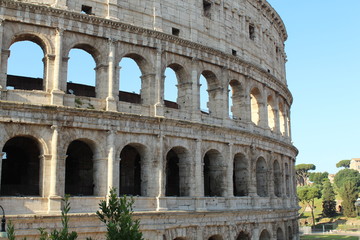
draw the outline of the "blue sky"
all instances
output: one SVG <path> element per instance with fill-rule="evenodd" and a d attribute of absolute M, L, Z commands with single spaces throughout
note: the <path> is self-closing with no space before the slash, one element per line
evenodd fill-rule
<path fill-rule="evenodd" d="M 288 58 L 287 67 L 287 78 L 289 87 L 294 97 L 294 101 L 291 112 L 293 144 L 300 150 L 296 163 L 312 163 L 316 165 L 316 171 L 327 171 L 332 174 L 339 170 L 334 166 L 339 160 L 360 157 L 360 144 L 356 141 L 360 133 L 360 108 L 360 98 L 359 94 L 360 86 L 360 16 L 358 12 L 360 8 L 360 0 L 349 0 L 345 1 L 333 0 L 268 0 L 282 18 L 286 26 L 289 37 L 285 44 Z M 12 46 L 8 72 L 12 74 L 36 77 L 42 77 L 42 52 L 39 47 L 34 51 L 25 46 L 28 57 L 21 48 L 21 43 L 17 43 Z M 75 54 L 76 50 L 71 50 L 69 64 L 69 71 L 70 81 L 84 83 L 95 77 L 92 68 L 96 66 L 89 54 L 82 52 Z M 129 81 L 123 81 L 131 77 L 121 74 L 122 82 L 130 82 L 127 86 L 122 85 L 120 89 L 132 92 L 137 92 L 140 81 L 133 78 Z M 166 99 L 175 101 L 174 95 L 169 94 Z M 131 68 L 132 72 L 139 71 L 134 64 Z M 81 69 L 81 65 L 93 67 Z M 80 61 L 83 64 L 72 64 Z M 169 85 L 175 86 L 170 80 Z M 19 50 L 22 54 L 15 54 Z M 167 73 L 169 79 L 171 73 Z"/>
<path fill-rule="evenodd" d="M 312 163 L 316 165 L 316 171 L 327 171 L 335 174 L 338 170 L 335 165 L 340 160 L 360 157 L 360 144 L 357 140 L 360 135 L 360 63 L 359 59 L 360 53 L 360 0 L 341 1 L 337 0 L 303 0 L 299 1 L 285 0 L 270 0 L 268 1 L 279 14 L 285 23 L 289 37 L 285 44 L 288 58 L 287 67 L 287 78 L 289 87 L 294 97 L 294 101 L 291 112 L 293 143 L 300 150 L 296 163 Z"/>

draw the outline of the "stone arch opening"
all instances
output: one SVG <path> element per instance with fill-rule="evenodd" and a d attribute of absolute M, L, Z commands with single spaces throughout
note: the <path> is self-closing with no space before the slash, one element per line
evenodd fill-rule
<path fill-rule="evenodd" d="M 165 70 L 164 94 L 164 103 L 166 107 L 174 108 L 177 109 L 184 106 L 187 106 L 189 94 L 191 94 L 191 84 L 188 83 L 188 76 L 184 68 L 180 64 L 173 63 L 168 66 Z"/>
<path fill-rule="evenodd" d="M 214 235 L 208 238 L 208 240 L 223 240 L 222 236 L 217 234 L 218 235 Z"/>
<path fill-rule="evenodd" d="M 257 160 L 256 165 L 256 182 L 257 192 L 258 196 L 262 197 L 266 197 L 268 194 L 267 174 L 268 171 L 266 162 L 264 158 L 261 157 Z"/>
<path fill-rule="evenodd" d="M 200 106 L 202 113 L 210 114 L 212 113 L 216 113 L 216 100 L 220 94 L 219 92 L 221 89 L 218 84 L 218 81 L 216 76 L 213 72 L 206 70 L 204 71 L 203 71 L 200 77 Z"/>
<path fill-rule="evenodd" d="M 69 145 L 67 149 L 66 155 L 67 155 L 66 161 L 65 180 L 65 194 L 77 196 L 89 196 L 94 195 L 94 184 L 93 175 L 94 171 L 93 166 L 93 151 L 91 147 L 88 143 L 83 140 L 73 140 Z"/>
<path fill-rule="evenodd" d="M 189 160 L 190 154 L 185 148 L 181 147 L 174 147 L 167 153 L 166 158 L 166 177 L 165 192 L 165 196 L 190 196 L 190 180 L 191 174 L 189 170 Z"/>
<path fill-rule="evenodd" d="M 273 164 L 273 168 L 274 186 L 274 192 L 275 196 L 280 197 L 281 197 L 282 191 L 282 181 L 280 165 L 278 161 L 276 159 Z"/>
<path fill-rule="evenodd" d="M 268 120 L 268 126 L 272 132 L 273 130 L 274 132 L 276 125 L 274 103 L 273 97 L 272 96 L 268 96 L 267 100 L 267 104 Z"/>
<path fill-rule="evenodd" d="M 291 226 L 288 226 L 287 230 L 288 234 L 288 240 L 293 240 L 293 234 Z"/>
<path fill-rule="evenodd" d="M 286 121 L 284 111 L 284 107 L 282 103 L 280 103 L 279 106 L 279 119 L 280 127 L 280 131 L 282 135 L 285 135 L 285 127 Z"/>
<path fill-rule="evenodd" d="M 236 120 L 241 120 L 242 114 L 241 110 L 241 106 L 243 105 L 244 98 L 243 93 L 243 89 L 240 82 L 236 80 L 231 80 L 229 83 L 229 101 L 228 99 L 229 107 L 229 113 L 230 117 Z"/>
<path fill-rule="evenodd" d="M 225 170 L 223 164 L 223 158 L 221 154 L 216 150 L 209 150 L 204 156 L 204 170 L 203 168 L 204 174 L 204 195 L 208 197 L 224 196 L 223 195 L 226 188 L 225 183 L 225 175 L 226 177 Z"/>
<path fill-rule="evenodd" d="M 277 240 L 285 240 L 283 232 L 281 228 L 280 227 L 277 229 L 276 236 Z"/>
<path fill-rule="evenodd" d="M 251 90 L 250 94 L 251 104 L 250 102 L 251 110 L 251 120 L 254 124 L 259 125 L 260 121 L 260 114 L 261 108 L 260 104 L 261 94 L 258 88 L 255 88 Z"/>
<path fill-rule="evenodd" d="M 250 235 L 247 233 L 243 231 L 241 231 L 236 239 L 237 240 L 250 240 Z"/>
<path fill-rule="evenodd" d="M 128 145 L 123 148 L 120 154 L 120 174 L 119 191 L 120 195 L 141 196 L 141 184 L 142 180 L 141 173 L 142 173 L 141 166 L 141 156 L 138 150 L 134 146 Z"/>
<path fill-rule="evenodd" d="M 45 71 L 47 66 L 47 62 L 45 57 L 46 51 L 45 45 L 41 39 L 36 36 L 30 35 L 23 35 L 16 38 L 15 39 L 9 49 L 10 53 L 8 61 L 7 78 L 6 87 L 10 90 L 14 89 L 23 90 L 43 90 L 45 87 Z"/>
<path fill-rule="evenodd" d="M 177 237 L 173 240 L 186 240 L 186 238 L 182 237 Z"/>
<path fill-rule="evenodd" d="M 236 154 L 234 158 L 233 179 L 234 192 L 234 196 L 248 196 L 249 176 L 248 161 L 245 156 L 245 155 L 239 153 L 237 154 Z"/>
<path fill-rule="evenodd" d="M 1 196 L 40 196 L 40 157 L 41 153 L 40 144 L 32 138 L 19 136 L 11 139 L 6 142 L 2 150 L 3 153 L 1 169 Z"/>
<path fill-rule="evenodd" d="M 141 99 L 142 77 L 142 72 L 140 68 L 139 63 L 145 61 L 143 58 L 135 54 L 129 54 L 122 58 L 119 64 L 120 71 L 119 84 L 119 101 L 134 103 L 141 103 Z"/>
<path fill-rule="evenodd" d="M 288 163 L 285 163 L 285 178 L 286 196 L 289 197 L 290 195 L 290 177 Z"/>
<path fill-rule="evenodd" d="M 267 230 L 263 230 L 260 235 L 259 240 L 270 240 L 270 235 L 268 231 Z"/>
<path fill-rule="evenodd" d="M 99 54 L 97 52 L 93 47 L 86 44 L 78 44 L 71 49 L 69 53 L 68 69 L 67 78 L 67 88 L 66 93 L 78 96 L 91 97 L 96 97 L 97 93 L 97 81 L 98 77 L 97 59 Z"/>

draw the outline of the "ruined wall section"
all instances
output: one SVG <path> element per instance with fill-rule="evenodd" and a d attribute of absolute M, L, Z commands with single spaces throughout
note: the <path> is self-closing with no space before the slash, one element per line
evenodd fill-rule
<path fill-rule="evenodd" d="M 26 2 L 46 4 L 53 7 L 60 8 L 75 12 L 81 12 L 99 17 L 111 19 L 125 23 L 174 35 L 236 56 L 259 66 L 286 84 L 285 70 L 286 55 L 284 49 L 284 45 L 287 35 L 284 25 L 277 13 L 265 0 L 261 1 L 248 0 L 236 1 L 207 0 L 191 1 L 173 1 L 169 0 L 137 1 L 129 0 L 125 1 L 83 0 L 59 0 L 55 1 L 31 0 L 17 0 L 22 2 Z"/>

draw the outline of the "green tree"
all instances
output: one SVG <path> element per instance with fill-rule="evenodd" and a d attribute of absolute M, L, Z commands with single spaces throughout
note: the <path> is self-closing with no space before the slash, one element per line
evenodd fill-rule
<path fill-rule="evenodd" d="M 329 173 L 327 172 L 314 172 L 309 174 L 309 180 L 314 183 L 320 186 L 322 186 L 324 181 L 324 180 L 328 179 L 328 177 Z"/>
<path fill-rule="evenodd" d="M 345 168 L 349 168 L 350 166 L 350 164 L 351 160 L 343 160 L 339 161 L 336 165 L 337 168 L 344 167 Z"/>
<path fill-rule="evenodd" d="M 343 212 L 346 217 L 355 217 L 356 215 L 356 213 L 355 202 L 358 196 L 358 192 L 354 182 L 348 181 L 350 182 L 345 182 L 339 192 L 342 199 L 343 200 L 342 205 Z"/>
<path fill-rule="evenodd" d="M 329 179 L 325 179 L 323 183 L 322 198 L 322 204 L 323 208 L 322 215 L 325 217 L 332 217 L 336 215 L 336 208 L 335 193 Z"/>
<path fill-rule="evenodd" d="M 316 168 L 317 167 L 313 164 L 299 164 L 295 166 L 296 173 L 296 177 L 297 185 L 301 186 L 308 185 L 308 181 L 309 173 L 310 170 L 315 170 Z"/>
<path fill-rule="evenodd" d="M 134 199 L 129 199 L 125 196 L 118 198 L 115 188 L 111 188 L 109 197 L 108 202 L 102 200 L 99 205 L 101 210 L 96 212 L 101 222 L 105 223 L 107 228 L 107 232 L 106 237 L 107 240 L 129 240 L 127 239 L 136 240 L 143 240 L 142 234 L 139 229 L 139 220 L 132 220 L 133 211 L 133 207 Z"/>
<path fill-rule="evenodd" d="M 337 189 L 341 189 L 347 181 L 348 182 L 352 182 L 354 183 L 356 188 L 359 188 L 360 186 L 360 173 L 357 171 L 353 169 L 342 169 L 335 175 L 334 179 L 334 183 L 337 188 Z"/>
<path fill-rule="evenodd" d="M 74 232 L 69 233 L 68 225 L 69 219 L 68 214 L 70 210 L 69 195 L 67 195 L 62 199 L 63 203 L 62 212 L 61 210 L 62 217 L 61 215 L 62 228 L 60 231 L 55 229 L 50 234 L 43 229 L 41 228 L 39 229 L 40 233 L 40 240 L 49 240 L 47 239 L 56 240 L 73 240 L 77 239 L 77 233 L 73 231 Z"/>
<path fill-rule="evenodd" d="M 314 211 L 315 203 L 315 199 L 319 199 L 321 197 L 321 193 L 317 186 L 302 186 L 297 188 L 297 193 L 299 200 L 299 201 L 303 203 L 306 208 L 307 205 L 311 209 L 312 223 L 313 227 L 315 224 L 315 220 Z"/>

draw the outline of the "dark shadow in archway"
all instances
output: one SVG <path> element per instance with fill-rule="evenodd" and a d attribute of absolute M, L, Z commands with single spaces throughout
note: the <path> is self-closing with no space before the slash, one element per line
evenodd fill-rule
<path fill-rule="evenodd" d="M 26 137 L 15 137 L 6 142 L 3 148 L 4 155 L 2 161 L 1 184 L 1 196 L 38 196 L 39 192 L 40 156 L 39 144 L 33 139 Z"/>
<path fill-rule="evenodd" d="M 120 195 L 141 196 L 141 157 L 138 151 L 133 147 L 127 144 L 121 152 L 120 157 L 121 158 L 120 165 Z"/>
<path fill-rule="evenodd" d="M 68 194 L 78 196 L 90 196 L 94 194 L 93 169 L 93 152 L 88 144 L 80 140 L 76 140 L 71 142 L 68 148 L 66 153 L 68 157 L 66 159 L 65 185 L 65 194 Z"/>

